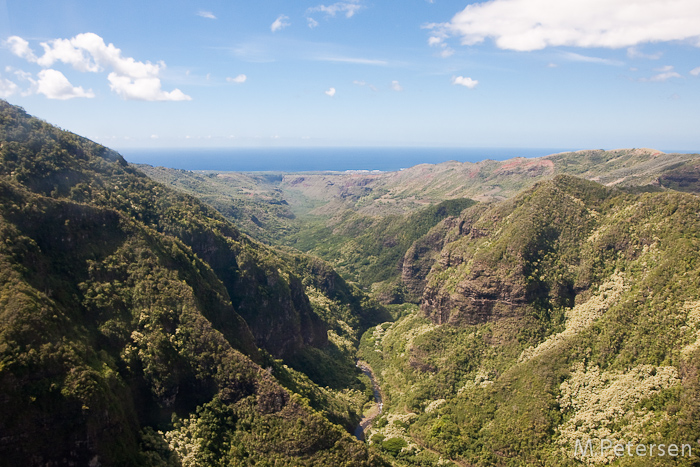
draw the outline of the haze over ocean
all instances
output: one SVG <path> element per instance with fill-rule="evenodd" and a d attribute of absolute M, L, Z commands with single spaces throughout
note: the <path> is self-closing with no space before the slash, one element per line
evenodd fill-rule
<path fill-rule="evenodd" d="M 434 164 L 452 160 L 463 162 L 476 162 L 487 159 L 504 160 L 516 157 L 538 157 L 570 150 L 559 148 L 466 148 L 394 147 L 326 148 L 315 147 L 313 148 L 187 148 L 165 149 L 136 149 L 132 148 L 119 150 L 123 157 L 130 163 L 139 163 L 188 170 L 247 171 L 283 171 L 287 172 L 367 170 L 394 171 L 424 163 Z"/>

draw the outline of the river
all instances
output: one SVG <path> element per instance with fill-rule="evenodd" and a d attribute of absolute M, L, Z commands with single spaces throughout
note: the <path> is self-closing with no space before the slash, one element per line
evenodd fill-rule
<path fill-rule="evenodd" d="M 371 368 L 366 362 L 358 361 L 357 365 L 364 374 L 368 376 L 372 384 L 374 395 L 375 403 L 371 410 L 363 417 L 360 423 L 355 430 L 354 434 L 358 440 L 363 441 L 365 437 L 365 433 L 375 418 L 383 412 L 383 401 L 381 391 Z"/>

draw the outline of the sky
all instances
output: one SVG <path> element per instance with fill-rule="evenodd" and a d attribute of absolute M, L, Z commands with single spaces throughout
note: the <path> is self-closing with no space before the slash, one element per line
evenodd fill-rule
<path fill-rule="evenodd" d="M 700 0 L 404 0 L 400 2 L 349 0 L 336 2 L 267 0 L 249 2 L 226 0 L 112 1 L 0 0 L 0 97 L 49 122 L 113 148 L 344 146 L 509 147 L 589 149 L 648 147 L 663 150 L 700 151 Z"/>

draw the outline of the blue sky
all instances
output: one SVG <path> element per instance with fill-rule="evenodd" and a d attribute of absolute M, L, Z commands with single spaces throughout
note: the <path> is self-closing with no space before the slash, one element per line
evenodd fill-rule
<path fill-rule="evenodd" d="M 496 0 L 486 1 L 406 0 L 400 3 L 357 0 L 334 2 L 265 0 L 257 2 L 221 1 L 72 1 L 0 0 L 0 96 L 49 122 L 117 149 L 130 147 L 337 146 L 555 147 L 576 149 L 632 147 L 700 151 L 700 3 L 696 0 Z"/>

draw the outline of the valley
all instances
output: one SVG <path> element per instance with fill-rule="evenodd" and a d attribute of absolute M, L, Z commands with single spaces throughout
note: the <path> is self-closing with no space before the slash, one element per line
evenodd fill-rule
<path fill-rule="evenodd" d="M 530 159 L 420 165 L 396 172 L 235 173 L 197 172 L 128 164 L 118 153 L 28 115 L 21 109 L 0 101 L 0 319 L 0 465 L 309 466 L 458 466 L 697 465 L 700 444 L 700 154 L 665 154 L 651 149 L 589 150 Z M 672 455 L 620 455 L 607 445 L 690 446 Z"/>
<path fill-rule="evenodd" d="M 276 174 L 265 179 L 267 193 L 274 192 L 293 216 L 283 218 L 290 228 L 269 242 L 283 248 L 293 247 L 327 260 L 346 279 L 386 305 L 394 318 L 365 332 L 357 355 L 371 366 L 382 388 L 383 408 L 364 435 L 369 444 L 390 455 L 393 465 L 526 465 L 635 464 L 640 459 L 617 459 L 611 452 L 583 455 L 576 451 L 576 440 L 655 441 L 677 437 L 695 448 L 695 372 L 693 308 L 697 302 L 697 220 L 700 210 L 693 175 L 700 164 L 698 156 L 638 149 L 558 154 L 534 160 L 486 161 L 480 164 L 450 162 L 383 174 L 343 173 Z M 263 211 L 265 199 L 248 195 L 249 206 Z M 237 185 L 228 174 L 207 174 L 226 181 L 228 193 Z M 674 465 L 692 465 L 693 459 L 673 458 Z M 143 168 L 149 175 L 166 169 Z M 233 194 L 220 202 L 238 202 Z M 192 194 L 206 188 L 190 185 Z M 183 173 L 183 181 L 200 174 Z M 245 174 L 259 180 L 262 174 Z"/>

